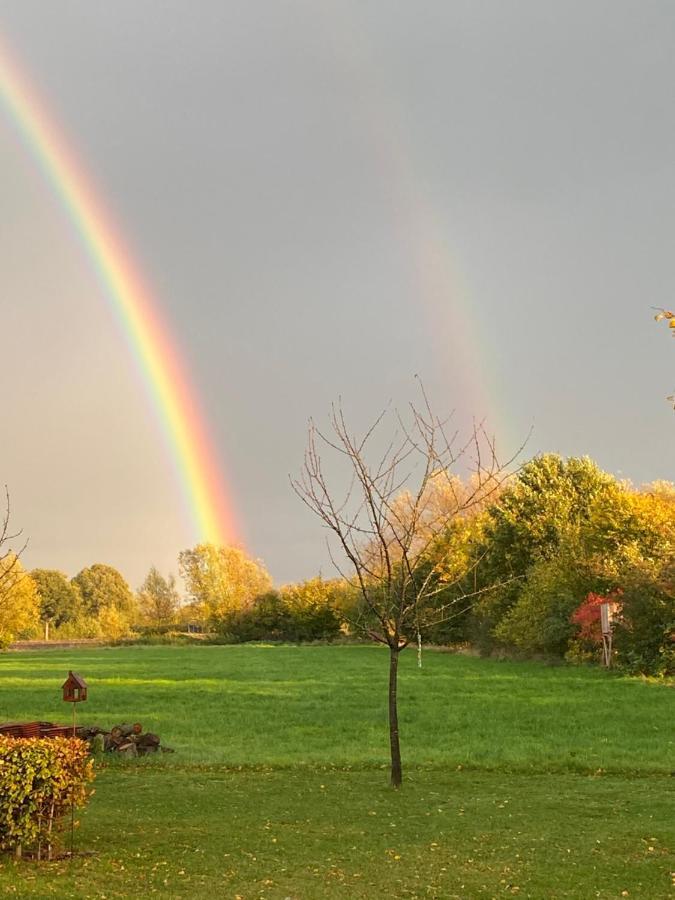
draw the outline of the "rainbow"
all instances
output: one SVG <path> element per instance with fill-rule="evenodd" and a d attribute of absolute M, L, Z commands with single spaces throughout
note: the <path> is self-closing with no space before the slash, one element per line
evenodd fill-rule
<path fill-rule="evenodd" d="M 237 542 L 236 520 L 197 395 L 191 384 L 183 362 L 155 301 L 134 264 L 131 256 L 106 213 L 81 164 L 73 155 L 59 130 L 50 118 L 7 48 L 0 44 L 0 102 L 49 185 L 59 199 L 82 243 L 104 290 L 104 294 L 126 337 L 160 422 L 198 540 L 220 544 Z"/>

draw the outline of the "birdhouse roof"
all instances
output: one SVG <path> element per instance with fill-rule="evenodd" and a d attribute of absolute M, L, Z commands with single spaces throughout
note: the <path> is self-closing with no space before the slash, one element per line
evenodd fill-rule
<path fill-rule="evenodd" d="M 63 689 L 67 686 L 74 686 L 82 688 L 86 688 L 87 686 L 86 681 L 77 673 L 69 670 L 68 677 L 62 686 Z"/>

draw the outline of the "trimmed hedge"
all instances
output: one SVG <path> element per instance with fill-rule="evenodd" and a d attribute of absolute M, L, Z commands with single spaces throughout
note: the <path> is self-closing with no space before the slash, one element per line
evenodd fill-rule
<path fill-rule="evenodd" d="M 55 738 L 43 739 L 0 736 L 0 850 L 13 851 L 17 857 L 28 851 L 39 858 L 50 859 L 65 817 L 72 807 L 83 807 L 91 793 L 87 786 L 94 778 L 93 762 L 89 756 L 87 744 L 78 738 Z"/>

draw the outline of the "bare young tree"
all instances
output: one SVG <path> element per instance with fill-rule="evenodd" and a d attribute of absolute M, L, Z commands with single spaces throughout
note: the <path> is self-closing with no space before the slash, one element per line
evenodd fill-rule
<path fill-rule="evenodd" d="M 456 615 L 457 604 L 485 591 L 461 592 L 449 603 L 443 603 L 438 596 L 450 587 L 442 573 L 448 569 L 429 552 L 454 519 L 466 515 L 495 495 L 507 477 L 510 460 L 503 466 L 498 460 L 494 443 L 482 425 L 475 423 L 467 440 L 459 443 L 457 433 L 449 434 L 448 423 L 434 415 L 423 389 L 420 407 L 411 404 L 407 423 L 394 411 L 395 427 L 391 441 L 377 453 L 374 446 L 389 412 L 386 408 L 360 438 L 353 436 L 347 426 L 341 402 L 332 407 L 329 433 L 321 432 L 310 419 L 304 462 L 299 479 L 291 479 L 295 492 L 333 535 L 353 574 L 347 576 L 328 544 L 335 568 L 359 591 L 362 600 L 360 613 L 352 624 L 359 632 L 389 647 L 389 684 L 388 699 L 392 786 L 398 788 L 403 780 L 397 705 L 398 654 L 426 629 Z M 333 477 L 327 476 L 321 451 L 341 459 L 348 474 L 342 489 L 336 488 Z M 460 467 L 465 479 L 457 477 Z"/>

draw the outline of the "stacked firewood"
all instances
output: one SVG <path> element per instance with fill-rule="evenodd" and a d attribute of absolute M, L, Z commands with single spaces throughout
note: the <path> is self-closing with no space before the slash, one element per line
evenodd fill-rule
<path fill-rule="evenodd" d="M 151 732 L 143 732 L 142 724 L 137 722 L 132 724 L 121 724 L 115 725 L 108 731 L 97 726 L 88 726 L 77 728 L 77 736 L 88 742 L 93 753 L 117 753 L 132 757 L 143 756 L 158 752 L 174 752 L 169 748 L 162 745 L 159 736 Z"/>

